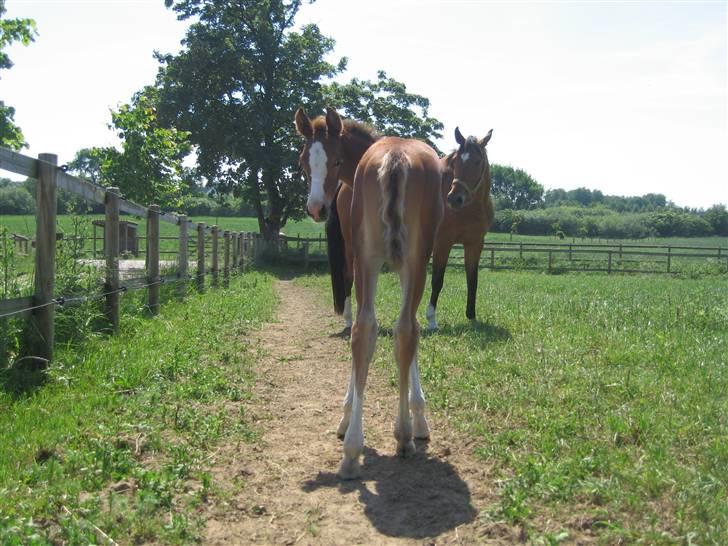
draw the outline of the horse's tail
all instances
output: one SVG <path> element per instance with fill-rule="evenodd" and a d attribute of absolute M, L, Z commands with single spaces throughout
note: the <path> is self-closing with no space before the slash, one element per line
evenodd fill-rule
<path fill-rule="evenodd" d="M 345 242 L 341 230 L 341 226 L 337 208 L 337 198 L 342 186 L 340 184 L 336 192 L 330 208 L 328 219 L 326 225 L 327 250 L 332 286 L 335 313 L 339 315 L 343 314 L 346 295 L 345 292 L 345 273 L 346 269 L 345 246 Z"/>
<path fill-rule="evenodd" d="M 404 152 L 397 150 L 393 150 L 386 153 L 378 172 L 378 176 L 383 198 L 383 203 L 381 215 L 385 228 L 385 241 L 387 256 L 395 270 L 399 269 L 403 259 L 406 231 L 403 223 L 405 191 L 409 168 L 411 164 Z"/>

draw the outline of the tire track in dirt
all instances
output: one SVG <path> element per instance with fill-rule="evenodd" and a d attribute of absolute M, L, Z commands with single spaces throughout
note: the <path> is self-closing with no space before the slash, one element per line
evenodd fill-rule
<path fill-rule="evenodd" d="M 276 321 L 251 334 L 261 353 L 253 399 L 243 405 L 248 419 L 253 418 L 262 435 L 257 443 L 224 444 L 216 453 L 213 469 L 214 482 L 223 484 L 223 491 L 206 506 L 204 544 L 442 544 L 511 543 L 519 538 L 512 528 L 486 522 L 478 513 L 495 501 L 496 486 L 487 464 L 475 458 L 467 438 L 454 432 L 445 419 L 429 416 L 433 441 L 419 444 L 416 456 L 405 460 L 396 457 L 392 430 L 397 403 L 396 391 L 377 367 L 370 368 L 364 408 L 365 444 L 362 479 L 343 483 L 335 475 L 343 448 L 335 433 L 341 414 L 341 403 L 350 372 L 350 351 L 348 341 L 331 335 L 341 325 L 316 290 L 299 286 L 289 280 L 280 280 L 276 286 L 281 300 Z"/>

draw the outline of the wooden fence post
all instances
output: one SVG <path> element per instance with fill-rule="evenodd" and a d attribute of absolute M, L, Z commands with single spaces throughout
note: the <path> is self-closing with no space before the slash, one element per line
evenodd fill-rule
<path fill-rule="evenodd" d="M 114 293 L 106 295 L 106 313 L 114 334 L 118 334 L 120 322 L 120 300 L 119 293 L 114 291 L 119 290 L 119 187 L 109 187 L 105 195 L 105 206 L 106 212 L 104 228 L 104 245 L 106 261 L 106 291 Z"/>
<path fill-rule="evenodd" d="M 238 265 L 241 273 L 245 273 L 245 265 L 246 261 L 245 251 L 245 247 L 247 243 L 247 237 L 248 237 L 247 233 L 240 231 L 238 241 L 240 245 L 239 255 L 240 253 L 240 262 Z"/>
<path fill-rule="evenodd" d="M 212 263 L 211 267 L 212 271 L 212 280 L 211 285 L 216 288 L 218 285 L 219 261 L 218 256 L 219 234 L 219 229 L 217 225 L 212 227 Z"/>
<path fill-rule="evenodd" d="M 668 246 L 667 263 L 667 273 L 670 273 L 671 271 L 671 246 Z"/>
<path fill-rule="evenodd" d="M 551 272 L 552 268 L 552 251 L 549 250 L 548 255 L 548 271 Z"/>
<path fill-rule="evenodd" d="M 147 249 L 148 263 L 147 270 L 148 296 L 148 305 L 151 314 L 156 315 L 159 311 L 160 289 L 160 238 L 159 225 L 160 209 L 159 205 L 150 205 L 147 216 Z"/>
<path fill-rule="evenodd" d="M 205 282 L 205 222 L 201 222 L 197 224 L 197 286 L 199 291 L 203 291 Z"/>
<path fill-rule="evenodd" d="M 230 234 L 231 240 L 232 254 L 231 265 L 231 269 L 234 270 L 237 266 L 239 257 L 238 236 L 238 232 L 233 232 Z"/>
<path fill-rule="evenodd" d="M 36 243 L 34 305 L 46 305 L 34 311 L 32 316 L 33 330 L 36 336 L 32 348 L 34 355 L 47 361 L 44 365 L 35 367 L 44 368 L 53 358 L 55 305 L 50 303 L 54 300 L 55 278 L 56 225 L 56 203 L 57 156 L 53 154 L 39 154 L 36 209 Z"/>
<path fill-rule="evenodd" d="M 491 247 L 490 252 L 490 266 L 491 270 L 494 270 L 495 268 L 495 248 L 493 247 Z"/>
<path fill-rule="evenodd" d="M 230 267 L 230 230 L 225 230 L 223 234 L 224 244 L 224 271 L 223 277 L 224 287 L 229 287 Z"/>
<path fill-rule="evenodd" d="M 178 296 L 183 297 L 186 295 L 187 283 L 186 279 L 188 275 L 188 220 L 186 215 L 180 215 L 178 219 L 179 225 L 179 237 L 178 270 L 178 277 L 180 281 L 178 288 Z"/>
<path fill-rule="evenodd" d="M 611 274 L 612 268 L 612 250 L 608 251 L 608 274 Z"/>

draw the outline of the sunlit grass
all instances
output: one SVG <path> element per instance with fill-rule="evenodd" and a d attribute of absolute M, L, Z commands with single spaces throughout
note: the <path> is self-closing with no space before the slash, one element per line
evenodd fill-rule
<path fill-rule="evenodd" d="M 586 532 L 608 543 L 620 542 L 724 544 L 728 539 L 728 282 L 725 276 L 696 280 L 655 276 L 557 275 L 481 271 L 476 323 L 465 319 L 466 288 L 462 271 L 450 270 L 447 275 L 438 310 L 439 332 L 423 335 L 420 348 L 421 374 L 431 409 L 449 415 L 460 428 L 477 439 L 475 451 L 487 466 L 493 465 L 493 481 L 499 484 L 500 501 L 489 508 L 484 518 L 523 526 L 532 539 L 564 531 L 573 537 Z M 377 307 L 379 323 L 385 329 L 393 326 L 399 306 L 399 284 L 393 273 L 380 277 Z M 374 365 L 384 367 L 396 382 L 391 336 L 379 336 Z M 308 277 L 301 281 L 321 287 L 322 297 L 328 296 L 328 276 Z M 425 324 L 422 305 L 420 323 Z"/>
<path fill-rule="evenodd" d="M 207 470 L 209 450 L 222 438 L 246 441 L 256 437 L 244 413 L 231 413 L 231 403 L 249 397 L 257 353 L 243 341 L 244 334 L 272 316 L 276 304 L 270 276 L 253 272 L 232 279 L 230 289 L 209 289 L 204 295 L 190 295 L 185 302 L 166 301 L 157 317 L 147 319 L 138 308 L 142 302 L 127 294 L 126 306 L 132 311 L 123 315 L 120 337 L 99 335 L 85 341 L 57 347 L 56 358 L 44 381 L 35 386 L 13 382 L 13 375 L 4 370 L 0 402 L 0 544 L 90 544 L 98 540 L 91 524 L 124 543 L 147 542 L 188 544 L 197 540 L 203 522 L 196 517 L 195 507 L 205 500 L 212 484 Z"/>

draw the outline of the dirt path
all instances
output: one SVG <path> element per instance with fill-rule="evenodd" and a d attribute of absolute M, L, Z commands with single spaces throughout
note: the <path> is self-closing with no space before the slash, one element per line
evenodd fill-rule
<path fill-rule="evenodd" d="M 339 482 L 336 475 L 342 447 L 335 434 L 350 367 L 349 341 L 330 335 L 341 325 L 317 292 L 299 286 L 290 281 L 278 281 L 277 287 L 281 300 L 277 322 L 267 325 L 254 335 L 262 350 L 258 380 L 252 400 L 246 405 L 247 416 L 256 418 L 263 437 L 254 444 L 225 445 L 217 454 L 214 471 L 216 482 L 230 485 L 231 491 L 208 507 L 205 544 L 441 544 L 508 543 L 516 539 L 510 529 L 492 527 L 481 520 L 478 513 L 494 501 L 496 486 L 487 466 L 473 456 L 471 447 L 441 419 L 430 417 L 432 443 L 419 443 L 416 457 L 405 460 L 395 457 L 392 430 L 397 395 L 380 369 L 371 368 L 365 402 L 365 449 L 362 480 Z"/>

